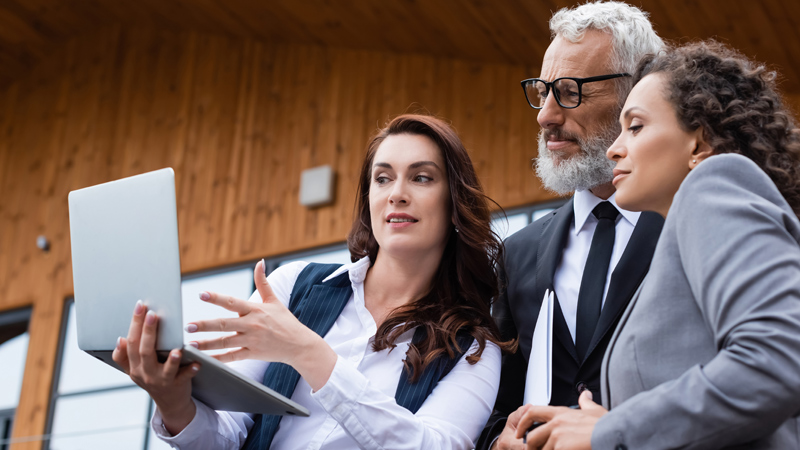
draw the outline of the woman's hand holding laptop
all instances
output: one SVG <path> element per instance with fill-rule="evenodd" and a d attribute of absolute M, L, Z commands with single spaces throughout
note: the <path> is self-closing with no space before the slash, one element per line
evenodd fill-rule
<path fill-rule="evenodd" d="M 254 276 L 256 287 L 262 299 L 261 304 L 251 302 L 216 293 L 204 292 L 199 295 L 202 300 L 238 313 L 240 317 L 198 321 L 186 325 L 189 333 L 211 331 L 236 333 L 218 338 L 189 343 L 201 350 L 234 349 L 225 353 L 212 356 L 222 362 L 255 359 L 271 362 L 281 362 L 293 366 L 315 391 L 326 384 L 338 357 L 322 338 L 300 322 L 275 296 L 267 281 L 262 260 L 255 267 Z M 158 361 L 156 351 L 158 316 L 141 302 L 137 302 L 127 338 L 120 337 L 112 357 L 137 384 L 153 398 L 163 418 L 165 426 L 172 435 L 180 433 L 194 418 L 197 408 L 191 398 L 191 380 L 200 368 L 199 363 L 180 367 L 181 349 L 173 349 L 163 364 Z"/>
<path fill-rule="evenodd" d="M 163 364 L 158 361 L 155 348 L 157 336 L 158 318 L 154 311 L 147 312 L 147 308 L 140 300 L 136 305 L 127 338 L 119 338 L 112 356 L 114 361 L 121 366 L 134 382 L 148 392 L 161 412 L 167 429 L 173 435 L 177 434 L 191 422 L 194 417 L 196 407 L 191 398 L 192 387 L 191 380 L 200 368 L 198 363 L 180 367 L 181 349 L 173 349 Z"/>

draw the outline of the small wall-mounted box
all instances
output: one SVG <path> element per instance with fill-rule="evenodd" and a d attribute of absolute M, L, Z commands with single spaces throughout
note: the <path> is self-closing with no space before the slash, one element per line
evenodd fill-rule
<path fill-rule="evenodd" d="M 304 170 L 301 174 L 300 193 L 300 203 L 307 207 L 315 207 L 327 205 L 333 203 L 334 199 L 334 173 L 333 168 L 329 165 L 324 165 Z"/>

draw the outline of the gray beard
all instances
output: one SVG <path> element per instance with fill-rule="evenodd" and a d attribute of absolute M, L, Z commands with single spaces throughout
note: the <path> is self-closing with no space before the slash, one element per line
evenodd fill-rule
<path fill-rule="evenodd" d="M 613 170 L 616 164 L 605 156 L 607 149 L 612 145 L 619 133 L 619 124 L 609 124 L 600 135 L 590 137 L 585 139 L 574 137 L 582 152 L 564 160 L 560 159 L 556 164 L 556 157 L 546 146 L 545 130 L 540 131 L 538 139 L 538 147 L 539 153 L 536 159 L 536 173 L 541 180 L 545 188 L 559 195 L 565 195 L 578 190 L 586 190 L 611 182 L 613 178 Z"/>

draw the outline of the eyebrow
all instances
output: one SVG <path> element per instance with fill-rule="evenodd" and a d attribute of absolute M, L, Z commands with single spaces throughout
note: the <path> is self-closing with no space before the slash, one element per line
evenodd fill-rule
<path fill-rule="evenodd" d="M 425 166 L 432 166 L 437 169 L 441 170 L 435 162 L 431 161 L 419 161 L 409 165 L 409 169 L 414 169 Z M 391 170 L 392 168 L 391 164 L 383 162 L 377 162 L 373 164 L 373 168 L 378 167 L 386 168 Z"/>
<path fill-rule="evenodd" d="M 639 111 L 644 111 L 643 109 L 637 106 L 633 106 L 625 111 L 623 114 L 623 118 L 628 119 L 633 113 L 634 112 L 638 110 Z"/>

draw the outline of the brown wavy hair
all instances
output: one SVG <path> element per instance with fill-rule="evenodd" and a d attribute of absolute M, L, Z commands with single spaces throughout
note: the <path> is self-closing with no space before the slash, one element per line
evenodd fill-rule
<path fill-rule="evenodd" d="M 448 234 L 446 246 L 429 292 L 421 298 L 392 311 L 376 332 L 373 349 L 377 351 L 395 347 L 395 342 L 400 335 L 418 326 L 426 328 L 427 338 L 418 345 L 410 346 L 404 363 L 411 376 L 411 382 L 416 381 L 426 367 L 445 352 L 452 358 L 458 350 L 457 333 L 469 333 L 478 342 L 478 349 L 466 357 L 470 364 L 478 363 L 488 339 L 507 352 L 515 348 L 515 341 L 502 342 L 499 331 L 490 313 L 491 302 L 497 295 L 500 287 L 498 274 L 502 266 L 503 244 L 491 228 L 490 200 L 484 193 L 466 149 L 455 131 L 444 120 L 428 115 L 405 114 L 394 118 L 371 139 L 360 174 L 355 210 L 356 217 L 348 237 L 348 245 L 353 262 L 368 255 L 373 265 L 380 248 L 372 232 L 369 199 L 373 159 L 380 145 L 389 136 L 403 134 L 419 135 L 429 137 L 442 152 L 450 191 L 452 219 L 459 232 L 452 231 Z"/>
<path fill-rule="evenodd" d="M 713 40 L 689 44 L 645 57 L 640 63 L 634 77 L 636 83 L 648 74 L 660 73 L 666 76 L 667 86 L 665 94 L 674 107 L 680 124 L 687 132 L 703 127 L 704 138 L 716 154 L 735 153 L 745 156 L 752 160 L 770 177 L 796 214 L 800 218 L 800 131 L 792 113 L 784 104 L 776 86 L 777 74 L 733 49 Z"/>

